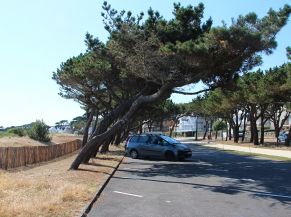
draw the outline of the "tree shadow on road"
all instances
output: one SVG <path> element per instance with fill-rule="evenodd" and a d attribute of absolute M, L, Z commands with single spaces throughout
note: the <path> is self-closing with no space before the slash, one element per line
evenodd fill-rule
<path fill-rule="evenodd" d="M 152 161 L 144 161 L 128 162 L 128 164 L 137 167 L 137 170 L 122 170 L 133 175 L 139 180 L 160 182 L 191 185 L 195 188 L 201 188 L 225 194 L 232 194 L 248 193 L 255 198 L 272 198 L 277 201 L 287 205 L 291 208 L 291 162 L 275 161 L 257 157 L 231 154 L 223 151 L 210 149 L 197 145 L 193 145 L 193 157 L 189 160 L 182 162 Z M 185 178 L 213 178 L 218 180 L 217 185 L 209 185 L 199 183 L 198 179 L 187 179 Z M 170 178 L 180 178 L 179 181 Z M 168 180 L 163 180 L 163 178 L 166 176 Z M 138 169 L 139 165 L 143 167 Z M 114 177 L 118 179 L 123 177 Z"/>

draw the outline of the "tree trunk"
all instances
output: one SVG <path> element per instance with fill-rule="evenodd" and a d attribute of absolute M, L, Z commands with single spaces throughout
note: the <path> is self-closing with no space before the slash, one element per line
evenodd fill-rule
<path fill-rule="evenodd" d="M 244 142 L 246 131 L 246 124 L 247 116 L 247 112 L 244 117 L 243 124 L 244 124 L 243 129 L 242 142 Z"/>
<path fill-rule="evenodd" d="M 92 152 L 97 149 L 105 142 L 107 138 L 114 135 L 116 131 L 120 128 L 125 127 L 125 123 L 120 121 L 118 121 L 111 129 L 106 131 L 105 133 L 95 136 L 89 141 L 87 143 L 81 150 L 77 156 L 72 163 L 70 167 L 71 170 L 75 170 L 78 169 L 79 165 L 89 156 L 90 157 Z"/>
<path fill-rule="evenodd" d="M 276 143 L 278 147 L 279 142 L 279 138 L 278 138 L 280 134 L 280 128 L 279 127 L 275 125 L 275 131 Z"/>
<path fill-rule="evenodd" d="M 228 139 L 231 140 L 232 138 L 232 132 L 231 134 L 232 127 L 231 120 L 229 123 L 228 135 Z"/>
<path fill-rule="evenodd" d="M 239 139 L 239 126 L 236 124 L 233 129 L 233 134 L 234 142 L 237 143 L 238 143 Z"/>
<path fill-rule="evenodd" d="M 215 139 L 217 139 L 218 131 L 217 129 L 215 132 Z"/>
<path fill-rule="evenodd" d="M 253 144 L 255 145 L 259 145 L 258 131 L 257 128 L 256 123 L 254 126 L 254 140 Z"/>
<path fill-rule="evenodd" d="M 117 146 L 121 143 L 121 139 L 122 139 L 121 133 L 118 133 L 114 141 L 114 145 Z"/>
<path fill-rule="evenodd" d="M 163 119 L 161 119 L 160 122 L 160 132 L 163 132 Z"/>
<path fill-rule="evenodd" d="M 251 120 L 251 130 L 250 141 L 248 142 L 253 143 L 254 139 L 254 137 L 253 124 Z"/>
<path fill-rule="evenodd" d="M 89 129 L 93 118 L 94 117 L 94 113 L 91 109 L 91 111 L 88 115 L 87 118 L 87 122 L 85 127 L 84 130 L 82 145 L 82 148 L 87 142 L 89 133 Z"/>
<path fill-rule="evenodd" d="M 289 131 L 286 141 L 285 139 L 285 144 L 286 146 L 290 146 L 291 140 L 291 123 L 289 126 Z"/>
<path fill-rule="evenodd" d="M 210 120 L 210 127 L 209 125 L 210 131 L 210 138 L 212 138 L 212 128 L 213 120 Z"/>
<path fill-rule="evenodd" d="M 147 122 L 148 127 L 148 131 L 151 132 L 152 132 L 152 129 L 153 121 L 151 120 Z"/>
<path fill-rule="evenodd" d="M 251 105 L 251 109 L 250 113 L 251 117 L 251 127 L 253 135 L 253 144 L 255 145 L 259 145 L 258 133 L 257 126 L 257 122 L 256 124 L 257 119 L 256 115 L 257 111 L 256 112 L 256 107 L 255 105 Z"/>
<path fill-rule="evenodd" d="M 203 140 L 205 140 L 208 130 L 208 121 L 206 119 L 205 130 L 203 137 Z"/>
<path fill-rule="evenodd" d="M 142 129 L 143 123 L 141 120 L 139 123 L 138 130 L 139 135 L 140 134 L 143 133 L 143 127 Z"/>
<path fill-rule="evenodd" d="M 264 129 L 265 119 L 264 121 L 265 117 L 263 113 L 261 113 L 261 130 L 260 135 L 261 133 L 260 140 L 260 144 L 262 144 L 263 146 L 264 142 Z M 263 112 L 262 110 L 261 112 Z"/>
<path fill-rule="evenodd" d="M 90 141 L 95 137 L 98 135 L 103 134 L 108 128 L 116 119 L 127 111 L 130 107 L 134 99 L 132 99 L 122 103 L 113 110 L 106 115 L 100 122 L 97 128 L 90 138 Z M 90 159 L 90 157 L 94 157 L 97 155 L 100 145 L 96 145 L 95 149 L 93 148 L 92 147 L 91 155 L 85 155 L 87 156 L 83 159 L 84 161 L 84 163 L 88 163 Z"/>
<path fill-rule="evenodd" d="M 178 121 L 180 117 L 178 114 L 176 118 L 175 116 L 175 120 L 174 118 L 173 122 L 170 127 L 170 135 L 168 136 L 172 137 L 172 134 L 174 130 L 177 125 Z"/>
<path fill-rule="evenodd" d="M 227 121 L 225 119 L 226 125 L 226 136 L 225 141 L 229 140 L 228 139 L 228 132 L 229 134 L 228 130 L 228 126 L 229 128 Z"/>
<path fill-rule="evenodd" d="M 170 126 L 170 129 L 169 136 L 172 137 L 173 129 L 174 131 L 174 126 Z"/>
<path fill-rule="evenodd" d="M 108 152 L 109 150 L 109 146 L 114 140 L 114 136 L 111 136 L 101 147 L 100 153 L 103 154 Z"/>
<path fill-rule="evenodd" d="M 198 138 L 198 116 L 196 116 L 195 124 L 196 122 L 195 126 L 196 124 L 195 129 L 195 139 L 197 142 Z"/>
<path fill-rule="evenodd" d="M 233 134 L 234 142 L 237 143 L 238 143 L 239 139 L 239 118 L 238 111 L 236 108 L 235 115 L 235 122 L 233 128 Z"/>
<path fill-rule="evenodd" d="M 158 100 L 169 97 L 172 89 L 172 88 L 169 84 L 160 88 L 160 90 L 153 94 L 148 96 L 143 96 L 141 95 L 134 100 L 130 107 L 130 108 L 123 117 L 118 120 L 112 127 L 105 132 L 101 134 L 94 136 L 81 150 L 75 159 L 72 163 L 70 167 L 70 169 L 74 170 L 78 169 L 79 165 L 87 158 L 89 157 L 90 158 L 91 153 L 105 143 L 107 138 L 111 138 L 111 137 L 116 135 L 116 132 L 120 132 L 125 129 L 134 115 L 141 106 L 143 104 L 151 103 Z"/>

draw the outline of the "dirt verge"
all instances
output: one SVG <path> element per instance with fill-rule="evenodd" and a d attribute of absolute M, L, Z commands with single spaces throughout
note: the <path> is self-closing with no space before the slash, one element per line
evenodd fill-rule
<path fill-rule="evenodd" d="M 99 189 L 118 164 L 122 158 L 123 154 L 122 148 L 113 147 L 109 154 L 99 156 L 95 159 L 91 159 L 88 165 L 81 165 L 78 171 L 68 171 L 70 164 L 76 155 L 61 160 L 52 162 L 30 169 L 18 171 L 0 171 L 0 217 L 16 216 L 23 217 L 29 216 L 32 217 L 41 216 L 45 217 L 68 216 L 78 216 L 82 213 L 85 206 L 89 203 L 96 193 L 97 189 Z"/>

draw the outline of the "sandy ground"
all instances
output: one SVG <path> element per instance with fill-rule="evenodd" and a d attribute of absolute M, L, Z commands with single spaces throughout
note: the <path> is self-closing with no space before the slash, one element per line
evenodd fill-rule
<path fill-rule="evenodd" d="M 18 136 L 12 137 L 4 137 L 0 138 L 0 147 L 13 147 L 32 146 L 41 146 L 57 144 L 71 141 L 77 139 L 82 139 L 82 137 L 80 136 L 75 135 L 71 134 L 53 134 L 52 137 L 52 141 L 48 143 L 44 143 L 36 141 L 31 139 L 27 136 L 23 137 L 16 137 Z"/>
<path fill-rule="evenodd" d="M 0 170 L 0 217 L 16 216 L 23 217 L 29 216 L 32 217 L 43 216 L 41 217 L 68 216 L 80 216 L 81 212 L 93 197 L 97 191 L 98 187 L 107 177 L 111 173 L 122 157 L 123 151 L 119 148 L 114 148 L 108 155 L 102 155 L 96 159 L 92 159 L 88 165 L 81 165 L 78 171 L 67 171 L 75 156 L 74 155 L 64 159 L 46 163 L 40 166 L 32 168 L 23 168 L 11 171 L 6 171 Z"/>

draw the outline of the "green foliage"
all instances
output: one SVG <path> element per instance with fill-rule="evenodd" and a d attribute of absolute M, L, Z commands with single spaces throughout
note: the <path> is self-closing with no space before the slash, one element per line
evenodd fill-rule
<path fill-rule="evenodd" d="M 35 140 L 43 142 L 47 142 L 51 141 L 51 138 L 49 136 L 48 126 L 42 121 L 38 120 L 37 121 L 32 123 L 30 129 L 28 129 L 28 134 L 30 138 Z"/>
<path fill-rule="evenodd" d="M 17 127 L 11 128 L 6 131 L 10 134 L 14 134 L 18 136 L 22 137 L 26 135 L 26 130 L 22 128 Z"/>
<path fill-rule="evenodd" d="M 225 122 L 220 120 L 216 120 L 213 124 L 213 128 L 215 131 L 224 130 L 225 130 L 227 126 Z"/>
<path fill-rule="evenodd" d="M 104 117 L 112 112 L 116 115 L 107 121 L 107 130 L 126 115 L 124 123 L 139 122 L 146 120 L 160 119 L 171 114 L 191 113 L 208 117 L 214 114 L 218 117 L 225 116 L 234 110 L 238 111 L 246 102 L 256 101 L 259 95 L 262 102 L 269 98 L 260 91 L 266 88 L 261 75 L 251 76 L 249 84 L 239 77 L 261 63 L 261 52 L 270 54 L 276 46 L 275 36 L 286 23 L 290 13 L 290 6 L 286 5 L 277 11 L 270 10 L 266 16 L 260 19 L 254 12 L 233 20 L 230 26 L 225 25 L 213 27 L 211 17 L 203 23 L 204 5 L 200 3 L 196 6 L 181 6 L 181 4 L 174 4 L 173 15 L 172 19 L 167 20 L 156 11 L 150 8 L 142 23 L 144 13 L 134 16 L 132 12 L 123 10 L 119 12 L 111 7 L 108 3 L 104 1 L 102 15 L 105 28 L 109 33 L 108 41 L 104 43 L 87 33 L 85 40 L 87 49 L 85 53 L 69 59 L 62 64 L 53 75 L 53 79 L 61 86 L 61 96 L 78 101 L 89 110 L 96 110 Z M 190 84 L 196 84 L 201 81 L 210 88 L 221 87 L 207 96 L 196 99 L 191 105 L 174 107 L 171 102 L 165 101 L 171 94 L 175 88 Z M 243 92 L 243 89 L 250 89 L 249 93 Z M 122 104 L 127 109 L 119 109 Z M 75 121 L 76 126 L 81 121 Z M 236 83 L 238 89 L 234 88 Z M 127 116 L 126 111 L 130 112 Z"/>
<path fill-rule="evenodd" d="M 79 134 L 83 134 L 83 130 L 85 127 L 87 122 L 86 115 L 82 115 L 84 116 L 79 116 L 74 118 L 70 123 L 70 125 L 74 132 L 77 132 Z"/>
<path fill-rule="evenodd" d="M 9 133 L 6 131 L 0 131 L 0 138 L 5 137 L 14 137 L 15 135 L 16 134 L 10 133 Z"/>
<path fill-rule="evenodd" d="M 286 53 L 288 60 L 291 60 L 291 48 L 289 45 L 286 49 L 287 55 Z"/>

